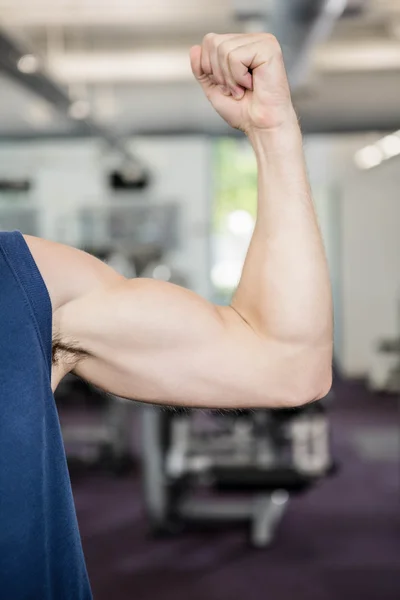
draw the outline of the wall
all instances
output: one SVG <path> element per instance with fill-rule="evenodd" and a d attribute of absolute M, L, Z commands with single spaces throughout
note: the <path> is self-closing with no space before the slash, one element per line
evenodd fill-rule
<path fill-rule="evenodd" d="M 382 337 L 394 337 L 400 334 L 400 316 L 399 312 L 400 284 L 400 158 L 394 158 L 371 170 L 363 171 L 356 168 L 353 159 L 356 151 L 382 136 L 374 134 L 362 134 L 350 136 L 309 137 L 305 142 L 306 156 L 314 200 L 322 231 L 329 264 L 333 291 L 335 315 L 335 359 L 343 374 L 349 377 L 364 377 L 370 369 L 377 340 Z"/>
<path fill-rule="evenodd" d="M 341 254 L 340 239 L 340 198 L 338 192 L 338 187 L 332 158 L 333 150 L 332 139 L 321 136 L 308 136 L 304 142 L 304 148 L 314 204 L 318 218 L 328 263 L 332 288 L 334 311 L 334 357 L 337 364 L 341 362 L 343 344 L 342 325 L 342 287 L 340 258 Z"/>
<path fill-rule="evenodd" d="M 345 373 L 349 376 L 356 377 L 365 375 L 371 363 L 372 355 L 377 339 L 384 337 L 392 338 L 399 335 L 400 267 L 400 158 L 394 158 L 375 168 L 365 171 L 360 171 L 353 166 L 352 159 L 354 150 L 364 146 L 366 142 L 365 137 L 348 143 L 346 150 L 349 159 L 342 168 L 341 186 L 342 192 L 341 208 L 342 254 L 341 268 L 342 272 L 343 335 L 344 339 L 342 365 Z"/>
<path fill-rule="evenodd" d="M 101 143 L 91 140 L 68 140 L 62 141 L 34 141 L 0 145 L 0 177 L 31 177 L 35 185 L 27 201 L 40 208 L 40 235 L 73 244 L 77 241 L 75 209 L 83 204 L 96 205 L 106 203 L 110 193 L 107 187 L 106 175 L 110 167 L 117 162 L 115 157 L 108 152 Z M 208 249 L 208 236 L 211 188 L 209 163 L 210 159 L 210 142 L 204 137 L 161 137 L 157 138 L 136 138 L 131 144 L 136 153 L 148 164 L 153 176 L 153 184 L 147 197 L 161 201 L 177 201 L 182 209 L 181 245 L 179 255 L 180 263 L 191 268 L 191 287 L 204 296 L 210 296 Z"/>
<path fill-rule="evenodd" d="M 187 271 L 192 273 L 192 288 L 202 295 L 209 298 L 211 294 L 210 281 L 210 266 L 209 245 L 212 193 L 212 152 L 211 143 L 208 138 L 196 137 L 165 137 L 155 138 L 137 138 L 132 146 L 133 150 L 147 162 L 154 172 L 154 186 L 153 191 L 156 197 L 164 197 L 168 199 L 176 199 L 181 203 L 182 211 L 182 251 L 180 255 L 180 260 Z"/>

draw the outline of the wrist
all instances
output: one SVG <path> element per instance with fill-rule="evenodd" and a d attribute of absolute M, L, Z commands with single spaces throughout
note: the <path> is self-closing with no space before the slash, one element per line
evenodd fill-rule
<path fill-rule="evenodd" d="M 292 108 L 286 120 L 276 127 L 267 129 L 254 127 L 247 129 L 246 134 L 256 154 L 277 154 L 281 153 L 285 154 L 293 150 L 297 150 L 302 143 L 302 138 L 297 116 L 293 108 Z"/>

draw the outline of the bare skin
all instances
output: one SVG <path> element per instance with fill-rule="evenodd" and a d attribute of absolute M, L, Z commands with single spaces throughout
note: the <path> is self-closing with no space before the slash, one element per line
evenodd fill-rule
<path fill-rule="evenodd" d="M 304 160 L 301 134 L 292 103 L 280 47 L 275 38 L 269 34 L 223 35 L 208 34 L 200 46 L 192 47 L 190 54 L 193 73 L 213 107 L 231 126 L 244 130 L 255 151 L 258 167 L 258 210 L 257 221 L 240 282 L 230 306 L 222 307 L 214 305 L 190 291 L 170 284 L 146 279 L 127 280 L 96 259 L 76 249 L 29 236 L 25 237 L 49 291 L 53 307 L 53 336 L 70 351 L 61 352 L 53 366 L 52 383 L 54 390 L 66 373 L 72 371 L 105 390 L 120 396 L 151 402 L 203 407 L 269 407 L 298 406 L 325 396 L 331 387 L 332 341 L 332 313 L 331 292 L 325 255 L 312 201 Z"/>

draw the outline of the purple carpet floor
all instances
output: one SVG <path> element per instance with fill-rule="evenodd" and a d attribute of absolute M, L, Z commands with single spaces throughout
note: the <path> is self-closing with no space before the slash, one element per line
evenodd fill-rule
<path fill-rule="evenodd" d="M 219 529 L 190 531 L 171 539 L 156 540 L 149 537 L 143 513 L 139 475 L 134 472 L 122 478 L 99 472 L 72 474 L 73 488 L 86 559 L 95 600 L 389 600 L 400 600 L 400 459 L 393 450 L 379 452 L 399 424 L 399 403 L 395 397 L 372 396 L 360 384 L 335 384 L 336 397 L 331 416 L 334 438 L 335 455 L 340 465 L 340 471 L 307 493 L 292 500 L 278 529 L 273 546 L 264 550 L 256 550 L 249 547 L 246 529 L 241 526 Z M 371 449 L 363 449 L 358 441 L 365 431 L 378 437 Z"/>

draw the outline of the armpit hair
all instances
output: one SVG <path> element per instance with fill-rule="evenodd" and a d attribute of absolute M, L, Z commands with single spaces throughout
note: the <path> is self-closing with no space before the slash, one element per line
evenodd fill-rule
<path fill-rule="evenodd" d="M 62 362 L 71 365 L 76 365 L 78 361 L 82 358 L 90 356 L 90 353 L 82 349 L 76 341 L 72 339 L 64 340 L 59 334 L 53 333 L 52 344 L 52 364 L 56 365 Z"/>

